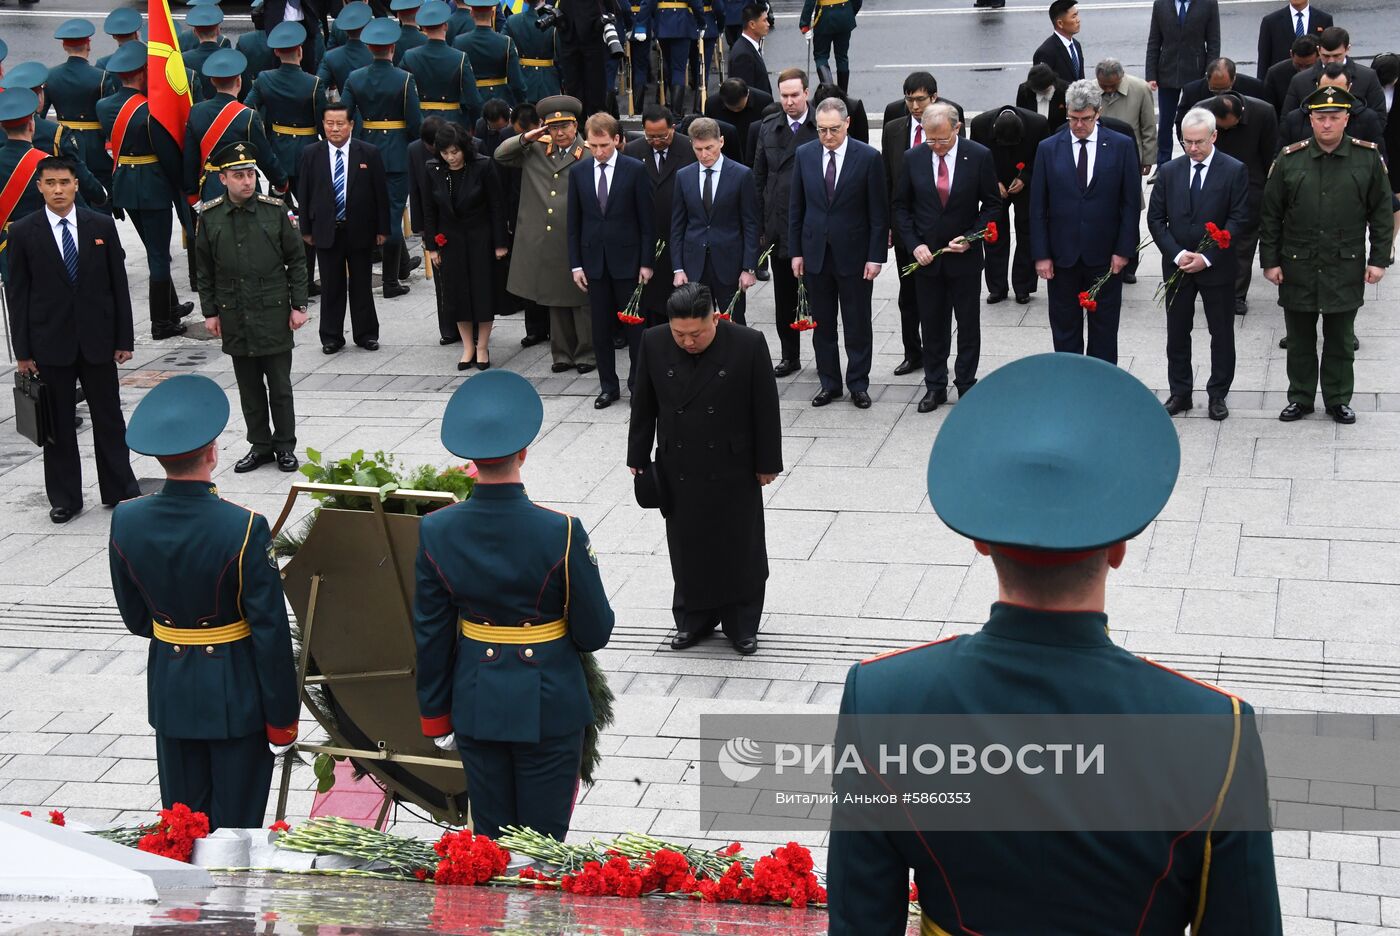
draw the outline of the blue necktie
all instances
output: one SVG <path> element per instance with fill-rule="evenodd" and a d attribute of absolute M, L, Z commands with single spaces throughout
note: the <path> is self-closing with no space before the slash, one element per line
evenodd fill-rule
<path fill-rule="evenodd" d="M 343 221 L 346 217 L 346 179 L 343 150 L 337 150 L 335 166 L 333 177 L 337 214 L 337 221 Z"/>
<path fill-rule="evenodd" d="M 1301 11 L 1296 12 L 1295 37 L 1300 37 L 1304 35 L 1304 30 L 1303 15 Z"/>
<path fill-rule="evenodd" d="M 1078 54 L 1073 41 L 1069 42 L 1069 48 L 1072 65 L 1072 69 L 1077 79 L 1083 79 L 1083 73 Z"/>
<path fill-rule="evenodd" d="M 1184 25 L 1187 14 L 1187 6 L 1188 8 L 1187 0 L 1180 0 L 1179 9 L 1179 25 Z"/>
<path fill-rule="evenodd" d="M 1193 211 L 1202 188 L 1202 174 L 1204 167 L 1204 162 L 1199 162 L 1194 164 L 1193 168 L 1194 172 L 1190 188 L 1190 199 Z"/>
<path fill-rule="evenodd" d="M 69 228 L 69 220 L 65 218 L 60 220 L 61 237 L 63 248 L 63 256 L 65 265 L 70 283 L 76 284 L 78 276 L 78 253 L 75 242 Z"/>

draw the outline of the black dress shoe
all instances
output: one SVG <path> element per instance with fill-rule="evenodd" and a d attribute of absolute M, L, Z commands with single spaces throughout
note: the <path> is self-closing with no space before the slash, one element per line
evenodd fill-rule
<path fill-rule="evenodd" d="M 769 267 L 765 266 L 757 270 L 755 276 L 758 281 L 769 281 L 771 277 Z"/>
<path fill-rule="evenodd" d="M 1314 412 L 1314 407 L 1311 405 L 1305 405 L 1291 402 L 1279 413 L 1279 420 L 1286 422 L 1296 421 Z"/>
<path fill-rule="evenodd" d="M 622 335 L 617 335 L 612 339 L 612 343 L 615 350 L 621 350 L 627 347 L 626 337 Z"/>
<path fill-rule="evenodd" d="M 946 403 L 948 399 L 946 388 L 945 390 L 929 390 L 919 402 L 917 408 L 918 413 L 926 413 L 931 412 L 941 405 Z"/>
<path fill-rule="evenodd" d="M 782 358 L 773 370 L 774 376 L 778 378 L 785 377 L 800 370 L 802 365 L 798 362 Z"/>
<path fill-rule="evenodd" d="M 1332 417 L 1335 422 L 1347 425 L 1356 423 L 1356 416 L 1354 411 L 1348 404 L 1337 404 L 1326 407 L 1326 412 Z"/>
<path fill-rule="evenodd" d="M 441 347 L 461 342 L 460 334 L 455 336 L 447 337 L 440 337 L 439 343 Z"/>
<path fill-rule="evenodd" d="M 380 346 L 377 340 L 373 339 L 369 339 L 358 343 L 359 347 L 367 351 L 375 351 L 379 350 Z"/>
<path fill-rule="evenodd" d="M 418 268 L 422 263 L 422 256 L 412 255 L 407 264 L 407 272 L 411 274 L 411 271 Z M 400 276 L 403 278 L 407 275 L 406 273 Z"/>
<path fill-rule="evenodd" d="M 78 511 L 63 507 L 54 507 L 49 512 L 49 516 L 52 522 L 56 524 L 65 524 L 77 515 Z"/>
<path fill-rule="evenodd" d="M 178 303 L 171 307 L 171 313 L 174 319 L 180 319 L 192 313 L 194 309 L 194 303 L 190 301 L 188 302 Z"/>
<path fill-rule="evenodd" d="M 152 327 L 152 339 L 158 341 L 180 336 L 186 333 L 187 327 L 184 323 L 176 322 L 172 324 L 164 324 Z"/>
<path fill-rule="evenodd" d="M 1287 336 L 1285 335 L 1279 339 L 1278 346 L 1281 349 L 1287 349 Z"/>
<path fill-rule="evenodd" d="M 322 292 L 320 284 L 314 281 L 313 281 L 308 284 L 308 297 L 319 297 Z"/>
<path fill-rule="evenodd" d="M 867 391 L 853 391 L 851 395 L 853 405 L 857 408 L 866 409 L 872 405 L 872 401 Z"/>
<path fill-rule="evenodd" d="M 386 284 L 384 287 L 384 299 L 390 299 L 405 295 L 410 292 L 410 287 L 396 283 L 394 284 Z"/>
<path fill-rule="evenodd" d="M 244 473 L 249 472 L 274 461 L 276 456 L 271 452 L 261 454 L 255 451 L 251 451 L 235 464 L 234 469 L 235 473 Z"/>
<path fill-rule="evenodd" d="M 275 453 L 276 464 L 281 472 L 291 472 L 296 471 L 299 466 L 299 462 L 294 453 L 289 451 Z"/>
<path fill-rule="evenodd" d="M 746 637 L 732 642 L 735 650 L 742 655 L 751 655 L 757 652 L 758 648 L 758 642 L 756 637 Z"/>
<path fill-rule="evenodd" d="M 596 369 L 596 365 L 583 363 L 576 365 L 577 372 L 581 375 L 585 375 Z"/>
<path fill-rule="evenodd" d="M 322 349 L 323 353 L 328 355 L 336 353 L 342 349 L 345 345 L 344 340 L 332 343 L 322 343 Z"/>
<path fill-rule="evenodd" d="M 921 359 L 917 361 L 906 358 L 901 361 L 894 369 L 893 373 L 897 376 L 903 376 L 918 370 L 922 370 L 923 366 Z"/>
<path fill-rule="evenodd" d="M 1172 416 L 1191 410 L 1194 406 L 1190 396 L 1178 395 L 1169 396 L 1164 405 L 1167 413 Z"/>
<path fill-rule="evenodd" d="M 548 340 L 548 336 L 543 336 L 527 334 L 521 339 L 520 343 L 522 347 L 530 347 Z"/>
<path fill-rule="evenodd" d="M 565 362 L 556 362 L 551 365 L 551 372 L 556 374 L 564 372 L 574 368 L 573 364 Z"/>
<path fill-rule="evenodd" d="M 1238 297 L 1235 302 L 1235 314 L 1238 316 L 1243 316 L 1247 314 L 1248 308 L 1247 300 Z"/>
<path fill-rule="evenodd" d="M 459 361 L 457 364 L 457 369 L 459 372 L 468 370 L 474 367 L 476 361 Z"/>
<path fill-rule="evenodd" d="M 694 632 L 678 631 L 675 637 L 672 638 L 670 645 L 673 650 L 682 650 L 693 646 L 701 640 L 707 634 L 700 632 Z"/>
<path fill-rule="evenodd" d="M 1359 339 L 1354 336 L 1353 341 L 1353 350 L 1359 350 L 1361 346 L 1360 347 Z"/>
<path fill-rule="evenodd" d="M 840 391 L 826 390 L 820 390 L 813 398 L 811 402 L 814 407 L 820 407 L 828 404 L 835 400 L 842 398 L 844 394 Z"/>
<path fill-rule="evenodd" d="M 1228 408 L 1222 399 L 1211 399 L 1208 405 L 1208 415 L 1210 419 L 1217 421 L 1221 421 L 1227 418 L 1229 414 Z"/>
<path fill-rule="evenodd" d="M 616 392 L 602 392 L 595 400 L 594 405 L 595 409 L 605 409 L 620 398 L 620 393 Z"/>
<path fill-rule="evenodd" d="M 1028 304 L 1030 301 L 1030 294 L 1026 293 L 1017 293 L 1014 300 L 1019 304 Z"/>
<path fill-rule="evenodd" d="M 1135 285 L 1137 281 L 1135 274 L 1126 272 L 1121 274 L 1121 281 L 1126 285 Z"/>
<path fill-rule="evenodd" d="M 986 300 L 987 304 L 997 304 L 1006 300 L 1008 295 L 1006 292 L 997 292 L 993 293 L 989 293 Z"/>

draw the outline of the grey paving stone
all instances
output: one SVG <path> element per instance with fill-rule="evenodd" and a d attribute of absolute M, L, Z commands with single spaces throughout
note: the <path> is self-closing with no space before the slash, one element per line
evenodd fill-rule
<path fill-rule="evenodd" d="M 747 700 L 758 700 L 764 698 L 765 694 L 772 683 L 770 680 L 739 677 L 731 677 L 725 679 L 716 694 L 718 698 L 724 699 Z"/>
<path fill-rule="evenodd" d="M 27 754 L 42 755 L 49 751 L 63 739 L 63 735 L 33 732 L 7 732 L 0 735 L 0 753 L 9 754 Z"/>
<path fill-rule="evenodd" d="M 0 776 L 13 779 L 55 780 L 64 781 L 92 781 L 97 779 L 115 762 L 110 758 L 82 756 L 32 755 L 17 755 L 0 770 Z"/>
<path fill-rule="evenodd" d="M 687 675 L 680 677 L 671 689 L 669 694 L 677 697 L 706 699 L 714 697 L 725 679 L 718 676 L 703 676 Z"/>
<path fill-rule="evenodd" d="M 117 810 L 157 809 L 161 800 L 159 788 L 154 785 L 99 782 L 70 782 L 64 784 L 44 802 L 48 807 L 69 807 L 106 808 Z"/>
<path fill-rule="evenodd" d="M 109 713 L 100 712 L 72 711 L 61 713 L 44 725 L 42 730 L 46 732 L 54 732 L 67 734 L 92 732 L 100 724 L 109 717 Z"/>
<path fill-rule="evenodd" d="M 1375 896 L 1315 890 L 1309 892 L 1309 915 L 1317 918 L 1368 924 L 1379 924 L 1379 898 Z"/>
<path fill-rule="evenodd" d="M 1309 833 L 1309 857 L 1314 859 L 1346 862 L 1356 864 L 1378 864 L 1380 860 L 1380 840 L 1372 836 L 1352 834 L 1320 832 Z"/>
<path fill-rule="evenodd" d="M 74 734 L 63 738 L 47 753 L 51 756 L 58 755 L 95 756 L 102 753 L 116 740 L 116 736 L 103 734 Z"/>

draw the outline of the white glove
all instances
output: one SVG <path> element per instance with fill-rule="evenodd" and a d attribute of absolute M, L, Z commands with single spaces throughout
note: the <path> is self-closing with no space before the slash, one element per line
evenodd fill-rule
<path fill-rule="evenodd" d="M 269 749 L 274 756 L 280 756 L 292 749 L 293 744 L 281 745 L 277 745 L 269 742 Z"/>
<path fill-rule="evenodd" d="M 436 737 L 432 739 L 437 748 L 443 751 L 457 751 L 458 747 L 455 738 L 455 734 L 447 734 L 447 735 Z"/>

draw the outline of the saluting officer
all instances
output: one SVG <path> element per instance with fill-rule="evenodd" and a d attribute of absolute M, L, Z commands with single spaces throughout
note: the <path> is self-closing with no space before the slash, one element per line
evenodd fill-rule
<path fill-rule="evenodd" d="M 243 55 L 234 49 L 219 49 L 204 62 L 203 73 L 214 89 L 210 98 L 192 107 L 186 124 L 183 185 L 185 194 L 193 201 L 209 201 L 223 193 L 211 156 L 232 142 L 247 141 L 256 149 L 259 167 L 278 193 L 287 191 L 287 175 L 275 155 L 261 117 L 253 108 L 239 102 L 238 97 L 247 62 Z"/>
<path fill-rule="evenodd" d="M 1221 810 L 1252 817 L 1268 809 L 1260 743 L 1249 704 L 1231 694 L 1137 656 L 1114 643 L 1105 611 L 1106 578 L 1124 561 L 1128 541 L 1142 532 L 1168 501 L 1179 470 L 1180 448 L 1175 428 L 1156 396 L 1125 370 L 1083 355 L 1041 354 L 1014 361 L 993 372 L 953 409 L 937 435 L 928 464 L 928 495 L 939 518 L 994 563 L 1000 595 L 980 631 L 884 654 L 849 668 L 837 735 L 875 756 L 868 737 L 885 715 L 1057 715 L 1198 716 L 1199 755 L 1179 770 L 1208 784 L 1201 818 L 1193 828 L 1142 832 L 1046 831 L 951 832 L 920 827 L 887 813 L 878 817 L 838 803 L 834 808 L 827 869 L 831 936 L 902 936 L 908 926 L 910 869 L 917 887 L 923 934 L 1004 933 L 1148 934 L 1227 933 L 1233 936 L 1282 936 L 1271 835 L 1256 825 L 1213 821 Z M 1147 791 L 1128 787 L 1145 816 L 1160 808 Z M 1115 775 L 1133 778 L 1134 762 L 1115 762 Z M 881 777 L 895 792 L 903 778 Z M 874 827 L 886 817 L 899 826 Z"/>
<path fill-rule="evenodd" d="M 863 0 L 805 0 L 799 23 L 800 29 L 804 35 L 810 30 L 812 34 L 812 53 L 820 83 L 831 84 L 830 57 L 834 46 L 836 65 L 836 82 L 843 91 L 848 91 L 850 70 L 848 55 L 851 34 L 856 27 L 856 16 L 860 11 Z"/>
<path fill-rule="evenodd" d="M 587 532 L 577 518 L 531 503 L 521 482 L 521 468 L 543 421 L 543 402 L 527 379 L 510 371 L 492 370 L 465 381 L 448 401 L 440 435 L 445 449 L 476 464 L 478 478 L 469 500 L 425 515 L 420 527 L 413 626 L 417 649 L 416 677 L 422 729 L 443 750 L 461 749 L 475 831 L 495 838 L 506 825 L 526 826 L 562 841 L 569 829 L 586 731 L 594 717 L 580 653 L 605 648 L 615 623 Z"/>
<path fill-rule="evenodd" d="M 1391 192 L 1385 165 L 1375 144 L 1346 135 L 1349 112 L 1357 101 L 1346 88 L 1329 86 L 1316 89 L 1302 102 L 1312 124 L 1312 138 L 1286 146 L 1270 169 L 1261 210 L 1259 256 L 1265 278 L 1280 288 L 1278 302 L 1285 312 L 1289 402 L 1278 418 L 1293 422 L 1313 412 L 1319 378 L 1317 319 L 1322 318 L 1321 389 L 1326 412 L 1338 423 L 1351 424 L 1357 419 L 1349 404 L 1354 390 L 1355 318 L 1364 300 L 1364 285 L 1379 283 L 1393 260 L 1394 220 Z M 1368 254 L 1365 243 L 1368 227 L 1370 242 Z"/>
<path fill-rule="evenodd" d="M 46 154 L 33 146 L 34 124 L 39 98 L 32 90 L 19 86 L 10 86 L 0 92 L 0 125 L 7 139 L 0 149 L 0 276 L 8 273 L 4 243 L 11 223 L 33 212 L 44 208 L 45 203 L 36 183 L 37 167 Z"/>
<path fill-rule="evenodd" d="M 123 88 L 98 102 L 97 114 L 110 145 L 114 166 L 110 190 L 112 208 L 123 210 L 134 225 L 146 251 L 150 280 L 149 303 L 152 336 L 158 340 L 185 333 L 185 326 L 178 320 L 193 310 L 193 303 L 179 303 L 171 273 L 172 204 L 183 216 L 186 209 L 181 193 L 182 163 L 180 146 L 160 122 L 151 118 L 145 94 L 147 86 L 147 46 L 138 40 L 124 44 L 108 59 L 107 68 L 121 78 Z"/>
<path fill-rule="evenodd" d="M 187 24 L 193 28 L 199 42 L 191 50 L 182 53 L 183 60 L 199 77 L 201 99 L 207 100 L 215 95 L 213 83 L 203 71 L 203 66 L 213 54 L 231 45 L 221 33 L 221 26 L 224 16 L 223 12 L 216 4 L 206 4 L 190 10 L 186 17 Z"/>
<path fill-rule="evenodd" d="M 157 762 L 163 806 L 182 803 L 209 816 L 211 827 L 260 828 L 264 822 L 275 756 L 296 741 L 300 705 L 285 601 L 265 517 L 219 497 L 211 477 L 219 462 L 217 438 L 229 419 L 229 402 L 221 387 L 205 376 L 180 374 L 158 385 L 136 406 L 125 435 L 128 449 L 158 458 L 168 478 L 160 492 L 118 504 L 112 516 L 109 552 L 113 592 L 125 625 L 133 634 L 150 639 L 147 668 L 148 720 L 156 733 Z"/>
<path fill-rule="evenodd" d="M 392 0 L 390 10 L 398 20 L 401 32 L 395 45 L 394 64 L 401 67 L 406 52 L 423 45 L 427 40 L 416 24 L 416 16 L 424 0 Z"/>
<path fill-rule="evenodd" d="M 675 115 L 682 115 L 690 111 L 699 112 L 698 97 L 687 104 L 685 93 L 687 70 L 705 20 L 704 0 L 643 0 L 637 22 L 646 24 L 661 48 L 663 64 L 662 79 L 667 104 Z"/>
<path fill-rule="evenodd" d="M 470 129 L 480 115 L 483 102 L 477 89 L 475 76 L 467 54 L 446 44 L 447 26 L 451 11 L 442 0 L 431 0 L 418 11 L 418 22 L 427 41 L 404 56 L 402 67 L 414 76 L 422 109 L 447 121 L 459 123 Z"/>
<path fill-rule="evenodd" d="M 50 69 L 45 86 L 46 103 L 42 104 L 42 116 L 52 104 L 58 122 L 76 142 L 82 161 L 105 187 L 109 187 L 111 176 L 111 159 L 105 148 L 106 141 L 96 114 L 97 101 L 102 97 L 103 72 L 89 63 L 94 25 L 86 19 L 72 19 L 60 24 L 53 37 L 62 41 L 64 51 L 68 57 L 65 62 Z M 110 214 L 110 208 L 99 204 L 92 207 Z"/>
<path fill-rule="evenodd" d="M 107 191 L 82 160 L 75 135 L 67 132 L 67 128 L 56 122 L 39 116 L 46 108 L 45 97 L 45 83 L 50 70 L 39 62 L 24 62 L 12 68 L 3 78 L 4 86 L 14 88 L 28 88 L 34 91 L 38 100 L 32 145 L 48 155 L 66 157 L 71 163 L 78 181 L 79 205 L 110 210 Z M 110 157 L 106 164 L 110 171 Z"/>
<path fill-rule="evenodd" d="M 486 98 L 499 97 L 513 106 L 528 101 L 528 92 L 520 61 L 520 54 L 513 39 L 494 30 L 495 0 L 468 0 L 474 24 L 473 30 L 461 32 L 452 45 L 469 56 L 479 91 Z"/>
<path fill-rule="evenodd" d="M 422 260 L 418 257 L 409 258 L 404 246 L 403 217 L 408 195 L 408 143 L 420 137 L 421 113 L 416 83 L 412 75 L 392 64 L 394 45 L 400 33 L 399 23 L 386 18 L 378 18 L 365 27 L 363 38 L 375 59 L 371 64 L 351 74 L 341 92 L 341 98 L 355 123 L 355 137 L 379 147 L 384 165 L 389 194 L 389 239 L 383 244 L 383 286 L 385 299 L 407 294 L 409 287 L 401 282 Z"/>
<path fill-rule="evenodd" d="M 367 3 L 356 1 L 345 5 L 334 21 L 336 28 L 345 34 L 344 42 L 329 50 L 323 58 L 318 69 L 317 76 L 330 87 L 343 94 L 345 83 L 351 73 L 370 64 L 375 58 L 361 39 L 362 31 L 371 21 L 372 11 Z"/>
<path fill-rule="evenodd" d="M 519 12 L 512 15 L 505 21 L 504 34 L 514 41 L 519 54 L 526 87 L 525 100 L 537 102 L 547 97 L 561 93 L 560 73 L 557 63 L 556 29 L 553 25 L 543 30 L 538 27 L 538 9 L 540 0 L 534 0 Z"/>

